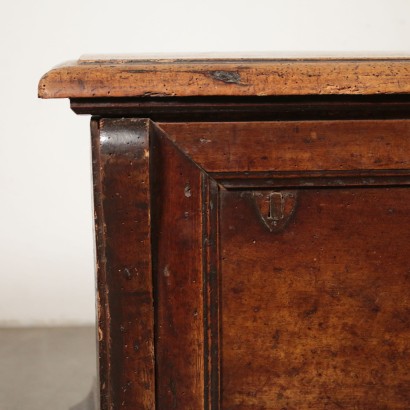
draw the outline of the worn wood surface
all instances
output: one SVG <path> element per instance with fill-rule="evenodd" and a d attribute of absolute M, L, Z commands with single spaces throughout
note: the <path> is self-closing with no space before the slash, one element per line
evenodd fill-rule
<path fill-rule="evenodd" d="M 219 301 L 217 269 L 218 261 L 217 238 L 217 185 L 158 128 L 154 126 L 151 147 L 153 204 L 152 202 L 154 275 L 156 315 L 156 384 L 158 409 L 216 409 L 219 405 L 219 314 L 218 307 Z"/>
<path fill-rule="evenodd" d="M 343 408 L 406 409 L 409 401 L 408 312 L 409 235 L 407 231 L 410 190 L 397 184 L 409 185 L 409 180 L 399 180 L 408 170 L 406 141 L 410 133 L 408 121 L 344 121 L 340 122 L 264 123 L 223 123 L 159 124 L 180 151 L 214 177 L 228 170 L 232 179 L 242 179 L 245 172 L 287 171 L 286 164 L 292 164 L 299 173 L 290 173 L 288 182 L 305 174 L 307 189 L 296 189 L 297 199 L 288 219 L 271 229 L 266 220 L 274 210 L 259 208 L 254 196 L 257 186 L 249 185 L 246 190 L 222 190 L 218 218 L 221 228 L 220 245 L 221 257 L 214 289 L 220 292 L 221 340 L 219 347 L 221 400 L 213 409 L 334 409 Z M 374 187 L 368 188 L 358 180 L 355 188 L 345 188 L 351 183 L 337 177 L 330 180 L 330 188 L 314 189 L 317 181 L 311 171 L 325 174 L 338 169 L 357 176 L 364 169 L 373 173 Z M 202 147 L 212 143 L 207 139 L 222 140 L 223 144 L 202 154 Z M 259 156 L 263 152 L 269 157 L 265 164 Z M 386 170 L 392 175 L 389 181 L 384 180 Z M 287 163 L 286 155 L 295 155 Z"/>
<path fill-rule="evenodd" d="M 324 171 L 397 170 L 410 168 L 410 137 L 410 120 L 370 120 L 368 121 L 291 121 L 237 123 L 233 122 L 219 123 L 160 123 L 162 127 L 179 148 L 210 173 L 285 171 L 292 172 Z"/>
<path fill-rule="evenodd" d="M 150 124 L 149 120 L 127 119 L 95 119 L 92 123 L 93 152 L 94 192 L 96 222 L 97 264 L 97 285 L 100 389 L 102 410 L 127 409 L 155 409 L 154 331 L 153 293 L 152 278 L 149 155 L 149 132 Z"/>
<path fill-rule="evenodd" d="M 214 60 L 194 59 L 140 59 L 132 58 L 126 59 L 80 60 L 76 62 L 70 62 L 55 68 L 46 73 L 40 81 L 38 89 L 40 98 L 159 97 L 228 96 L 267 96 L 290 95 L 346 95 L 401 94 L 410 92 L 410 58 L 390 59 L 285 59 L 218 59 Z"/>
<path fill-rule="evenodd" d="M 153 182 L 154 196 L 153 210 L 154 234 L 153 240 L 154 262 L 154 274 L 156 301 L 156 345 L 157 403 L 158 409 L 204 409 L 204 395 L 205 391 L 204 380 L 204 346 L 205 340 L 204 315 L 202 225 L 202 192 L 201 188 L 202 174 L 201 170 L 180 152 L 169 139 L 165 137 L 157 130 L 153 136 L 152 145 Z"/>
<path fill-rule="evenodd" d="M 410 397 L 409 272 L 410 181 L 406 153 L 410 130 L 407 120 L 375 121 L 324 121 L 237 123 L 159 123 L 125 118 L 93 120 L 99 298 L 101 409 L 263 410 L 346 409 L 407 409 Z M 258 181 L 270 180 L 269 172 L 288 172 L 281 188 L 270 181 L 262 190 Z M 363 169 L 372 174 L 371 188 L 359 178 Z M 336 170 L 342 173 L 330 177 L 325 187 L 319 181 Z M 224 142 L 207 151 L 202 150 L 215 140 Z M 246 179 L 246 173 L 257 173 L 258 179 Z M 306 182 L 290 189 L 295 181 Z M 286 168 L 293 164 L 295 172 Z M 263 163 L 263 151 L 268 159 Z"/>
<path fill-rule="evenodd" d="M 221 197 L 221 233 L 222 265 L 220 274 L 222 285 L 222 375 L 223 409 L 259 410 L 350 409 L 408 409 L 410 401 L 410 265 L 408 257 L 410 253 L 410 188 L 298 189 L 296 210 L 284 228 L 277 232 L 270 232 L 262 222 L 250 191 L 223 191 Z"/>
<path fill-rule="evenodd" d="M 151 119 L 97 118 L 92 120 L 95 212 L 96 216 L 100 391 L 102 410 L 170 410 L 336 410 L 340 409 L 409 410 L 410 390 L 410 233 L 410 59 L 261 58 L 102 58 L 90 57 L 52 69 L 40 82 L 39 95 L 43 98 L 69 97 L 74 111 L 116 117 L 146 116 Z"/>

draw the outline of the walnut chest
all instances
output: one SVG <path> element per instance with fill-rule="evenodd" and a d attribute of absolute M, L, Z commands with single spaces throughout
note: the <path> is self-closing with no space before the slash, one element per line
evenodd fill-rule
<path fill-rule="evenodd" d="M 97 276 L 100 409 L 105 410 L 308 410 L 378 410 L 410 408 L 410 59 L 215 58 L 193 56 L 184 58 L 118 57 L 86 58 L 54 68 L 40 80 L 39 93 L 41 98 L 71 98 L 71 108 L 78 114 L 92 114 L 91 129 L 93 156 Z"/>

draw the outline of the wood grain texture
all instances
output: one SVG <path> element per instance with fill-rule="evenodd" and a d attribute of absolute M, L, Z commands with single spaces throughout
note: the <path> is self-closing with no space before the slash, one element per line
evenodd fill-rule
<path fill-rule="evenodd" d="M 203 263 L 204 251 L 202 245 L 202 235 L 203 225 L 202 204 L 203 200 L 201 185 L 203 176 L 201 171 L 193 162 L 177 149 L 173 143 L 157 129 L 152 142 L 152 163 L 154 198 L 153 209 L 154 235 L 153 239 L 154 273 L 156 301 L 156 369 L 157 409 L 200 410 L 205 408 L 205 347 L 204 306 Z"/>
<path fill-rule="evenodd" d="M 145 408 L 193 410 L 287 410 L 357 408 L 405 410 L 409 400 L 409 336 L 408 315 L 409 269 L 409 186 L 407 161 L 409 121 L 323 121 L 228 123 L 152 123 L 146 120 L 107 119 L 93 122 L 95 139 L 94 146 L 100 295 L 102 404 L 108 409 L 121 405 L 133 409 Z M 309 179 L 312 187 L 293 190 L 294 201 L 280 209 L 280 195 L 275 195 L 275 208 L 255 199 L 255 193 L 263 197 L 270 191 L 259 191 L 251 178 L 246 190 L 219 185 L 212 177 L 228 173 L 230 180 L 242 180 L 245 172 L 256 173 L 262 181 L 270 169 Z M 328 174 L 334 171 L 348 173 L 350 178 L 359 178 L 362 171 L 373 173 L 378 183 L 371 189 L 357 179 L 356 188 L 345 188 L 334 177 L 331 188 L 317 188 L 316 172 Z M 138 272 L 152 271 L 152 275 L 132 282 L 129 267 L 136 266 Z M 281 216 L 284 211 L 287 217 L 275 228 L 263 219 Z M 155 340 L 155 377 L 151 344 Z M 203 151 L 213 140 L 217 145 Z"/>
<path fill-rule="evenodd" d="M 222 307 L 222 409 L 227 410 L 325 410 L 351 409 L 404 410 L 410 407 L 410 299 L 410 265 L 408 257 L 410 253 L 410 189 L 402 188 L 314 189 L 299 191 L 296 211 L 286 227 L 279 232 L 270 232 L 260 219 L 250 191 L 221 191 Z"/>
<path fill-rule="evenodd" d="M 73 111 L 117 118 L 92 119 L 94 193 L 96 221 L 100 396 L 102 410 L 308 410 L 368 409 L 377 410 L 408 410 L 410 401 L 410 229 L 410 58 L 273 58 L 268 56 L 212 58 L 193 56 L 172 58 L 140 57 L 85 58 L 53 69 L 39 81 L 40 98 L 70 98 Z"/>
<path fill-rule="evenodd" d="M 202 182 L 202 215 L 203 220 L 202 241 L 202 247 L 204 251 L 203 258 L 203 272 L 204 316 L 204 320 L 205 338 L 204 349 L 205 409 L 210 410 L 220 409 L 221 399 L 221 309 L 220 276 L 220 254 L 219 231 L 219 206 L 220 186 L 211 178 L 203 173 Z"/>
<path fill-rule="evenodd" d="M 165 130 L 178 147 L 209 173 L 265 172 L 269 171 L 282 172 L 336 171 L 385 170 L 404 170 L 410 168 L 410 120 L 373 120 L 347 121 L 288 121 L 237 123 L 233 122 L 217 123 L 160 123 L 161 128 Z"/>
<path fill-rule="evenodd" d="M 408 300 L 410 198 L 407 157 L 409 121 L 323 121 L 227 123 L 152 123 L 148 120 L 108 119 L 93 122 L 98 246 L 101 343 L 100 371 L 103 409 L 114 409 L 120 404 L 134 410 L 142 408 L 193 410 L 285 410 L 360 408 L 405 410 L 410 398 Z M 265 203 L 268 190 L 259 191 L 256 179 L 249 178 L 246 189 L 238 189 L 233 180 L 242 182 L 246 173 L 258 175 L 258 181 L 270 180 L 269 171 L 286 173 L 282 188 L 287 189 L 289 180 L 307 179 L 311 187 L 292 190 L 295 200 L 282 208 L 275 194 L 276 208 Z M 355 188 L 344 187 L 335 175 L 331 177 L 330 188 L 317 188 L 333 172 L 344 172 L 343 178 L 355 178 Z M 363 170 L 373 175 L 376 185 L 369 189 L 360 179 Z M 153 275 L 131 281 L 131 266 Z M 263 219 L 281 216 L 285 212 L 287 217 L 275 228 Z M 283 191 L 277 186 L 268 188 L 277 194 Z M 214 140 L 216 145 L 203 151 Z M 265 198 L 258 202 L 255 193 Z"/>
<path fill-rule="evenodd" d="M 128 409 L 133 410 L 151 410 L 155 408 L 154 336 L 154 324 L 151 249 L 150 183 L 149 170 L 149 120 L 129 119 L 97 119 L 92 122 L 94 188 L 97 247 L 97 286 L 98 322 L 101 405 L 102 410 Z"/>
<path fill-rule="evenodd" d="M 51 70 L 41 78 L 38 89 L 39 98 L 90 98 L 113 97 L 172 97 L 205 96 L 268 96 L 291 95 L 359 95 L 382 94 L 401 94 L 410 92 L 410 58 L 392 59 L 279 59 L 175 60 L 170 59 L 152 60 L 131 58 L 127 59 L 90 60 L 86 61 L 70 62 Z"/>

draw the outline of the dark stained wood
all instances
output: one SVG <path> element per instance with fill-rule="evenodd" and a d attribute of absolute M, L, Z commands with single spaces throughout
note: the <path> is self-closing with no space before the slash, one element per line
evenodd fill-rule
<path fill-rule="evenodd" d="M 237 173 L 231 172 L 223 173 L 215 173 L 211 176 L 227 189 L 255 189 L 303 187 L 335 187 L 350 186 L 354 187 L 367 186 L 389 186 L 410 185 L 410 170 L 365 170 L 363 171 L 345 171 L 341 172 L 331 171 L 290 172 L 278 172 L 274 171 L 266 172 L 243 172 Z"/>
<path fill-rule="evenodd" d="M 154 338 L 154 323 L 150 231 L 150 223 L 149 132 L 150 124 L 148 120 L 132 119 L 104 119 L 92 121 L 93 149 L 94 190 L 96 222 L 97 248 L 98 324 L 101 403 L 101 410 L 124 409 L 155 409 Z"/>
<path fill-rule="evenodd" d="M 410 58 L 386 59 L 302 59 L 271 58 L 253 59 L 196 59 L 178 60 L 167 58 L 153 60 L 129 57 L 128 59 L 88 60 L 67 63 L 51 70 L 40 80 L 38 91 L 41 98 L 93 98 L 116 97 L 178 97 L 201 96 L 260 96 L 295 95 L 357 95 L 410 93 Z"/>
<path fill-rule="evenodd" d="M 221 196 L 222 298 L 222 322 L 223 336 L 222 353 L 223 396 L 222 409 L 276 409 L 302 410 L 307 409 L 408 409 L 410 401 L 410 265 L 408 257 L 410 253 L 410 188 L 359 188 L 355 189 L 324 189 L 298 190 L 296 211 L 282 232 L 270 232 L 260 219 L 250 191 L 223 191 Z"/>
<path fill-rule="evenodd" d="M 268 229 L 254 199 L 255 188 L 250 183 L 246 191 L 222 191 L 221 215 L 207 219 L 213 221 L 207 229 L 217 231 L 221 223 L 221 266 L 215 261 L 216 280 L 209 285 L 209 293 L 218 294 L 210 306 L 215 305 L 222 319 L 215 320 L 218 351 L 215 361 L 221 361 L 221 369 L 210 375 L 210 381 L 218 394 L 211 409 L 256 409 L 353 408 L 358 406 L 384 409 L 389 404 L 398 409 L 405 409 L 408 401 L 408 382 L 409 359 L 405 355 L 408 330 L 405 324 L 392 327 L 390 322 L 396 313 L 404 322 L 409 305 L 392 306 L 389 294 L 395 301 L 405 298 L 410 286 L 407 282 L 409 244 L 407 229 L 409 191 L 407 187 L 362 188 L 359 178 L 354 189 L 338 188 L 337 178 L 333 178 L 333 189 L 314 189 L 316 181 L 307 171 L 298 171 L 310 181 L 311 189 L 297 190 L 295 213 L 291 212 L 290 220 L 277 232 Z M 269 138 L 257 138 L 266 128 L 275 130 L 278 123 L 239 124 L 247 139 L 238 144 L 238 124 L 161 124 L 160 128 L 167 131 L 180 130 L 178 137 L 187 145 L 179 144 L 173 133 L 161 138 L 170 147 L 166 155 L 153 154 L 159 158 L 155 168 L 169 159 L 176 171 L 181 171 L 176 155 L 192 166 L 191 159 L 197 160 L 200 168 L 209 168 L 208 161 L 218 161 L 219 150 L 200 156 L 195 155 L 201 150 L 202 127 L 210 126 L 214 138 L 225 138 L 226 146 L 238 145 L 237 156 L 232 158 L 240 172 L 239 161 L 263 145 L 269 150 Z M 353 155 L 372 141 L 370 131 L 387 146 L 393 145 L 384 137 L 389 134 L 397 142 L 403 142 L 409 135 L 407 122 L 380 122 L 314 123 L 319 129 L 330 130 L 339 151 L 348 158 L 350 137 L 339 130 L 361 131 Z M 402 175 L 395 169 L 382 184 L 409 184 L 410 180 L 396 179 L 409 174 L 403 166 Z M 326 161 L 327 169 L 337 168 L 340 158 L 323 148 L 320 155 Z M 169 180 L 168 172 L 158 170 L 172 191 L 181 183 Z M 163 209 L 169 207 L 171 215 L 182 207 L 159 199 Z M 385 311 L 377 324 L 373 326 L 375 305 Z M 371 163 L 369 167 L 375 179 L 387 177 Z M 350 178 L 361 176 L 357 162 L 349 172 Z M 184 139 L 185 126 L 191 129 L 197 140 Z M 308 322 L 316 313 L 318 303 L 321 310 L 314 328 Z M 388 156 L 396 165 L 400 154 L 398 149 Z M 158 324 L 174 322 L 175 312 L 171 318 L 157 318 Z M 368 369 L 373 376 L 368 376 L 366 365 L 373 356 L 379 359 Z M 277 356 L 271 356 L 271 345 L 274 352 L 280 339 L 282 349 Z M 243 178 L 243 172 L 230 173 L 231 180 Z M 156 198 L 168 198 L 171 192 L 156 192 Z M 169 298 L 158 292 L 157 298 L 159 305 Z M 388 362 L 395 355 L 404 360 L 398 364 Z M 165 302 L 167 312 L 179 305 L 175 298 L 171 307 Z M 294 131 L 293 123 L 285 123 L 290 134 Z M 306 169 L 313 162 L 306 160 L 300 167 Z M 171 356 L 168 352 L 163 359 L 166 364 Z M 189 302 L 187 297 L 178 297 L 179 301 Z M 222 169 L 229 169 L 231 164 L 227 161 Z M 379 348 L 393 340 L 389 348 Z M 164 235 L 164 229 L 158 227 L 157 231 Z M 301 217 L 301 226 L 294 226 Z M 384 276 L 393 269 L 393 276 Z M 364 337 L 372 331 L 369 341 Z M 367 313 L 365 303 L 369 305 L 369 317 Z M 278 279 L 271 277 L 278 272 Z M 190 249 L 188 244 L 180 248 Z M 204 365 L 204 377 L 208 374 Z M 169 335 L 163 339 L 172 340 Z M 176 248 L 170 251 L 177 254 Z"/>
<path fill-rule="evenodd" d="M 360 410 L 408 410 L 410 401 L 410 141 L 410 59 L 273 59 L 265 58 L 188 59 L 122 58 L 96 60 L 89 58 L 51 70 L 40 82 L 41 98 L 71 97 L 71 106 L 77 113 L 91 113 L 111 117 L 92 119 L 94 181 L 96 224 L 100 385 L 101 409 L 158 410 Z"/>
<path fill-rule="evenodd" d="M 155 272 L 157 305 L 156 322 L 156 339 L 157 391 L 158 409 L 202 409 L 204 400 L 204 331 L 203 316 L 201 224 L 201 172 L 193 163 L 186 158 L 165 138 L 158 133 L 153 146 L 154 163 L 161 167 L 155 179 L 156 190 L 156 217 L 157 231 L 162 235 L 157 235 Z"/>
<path fill-rule="evenodd" d="M 87 98 L 71 99 L 71 108 L 78 114 L 89 114 L 105 116 L 126 116 L 148 118 L 158 122 L 211 121 L 289 121 L 343 119 L 401 119 L 410 117 L 410 97 L 406 95 L 350 96 L 336 95 L 326 96 L 317 96 L 246 97 L 228 98 L 224 97 L 180 98 L 105 98 L 93 99 Z"/>
<path fill-rule="evenodd" d="M 370 120 L 368 121 L 322 121 L 227 123 L 159 123 L 174 142 L 196 162 L 209 173 L 285 171 L 290 172 L 324 171 L 397 170 L 409 169 L 410 163 L 410 120 Z"/>
<path fill-rule="evenodd" d="M 218 354 L 218 317 L 214 318 L 218 313 L 214 301 L 218 298 L 207 284 L 216 280 L 216 259 L 214 250 L 216 232 L 210 224 L 215 222 L 216 204 L 210 204 L 215 195 L 216 186 L 208 178 L 191 160 L 178 150 L 172 142 L 157 129 L 152 138 L 153 174 L 153 187 L 155 194 L 153 213 L 156 234 L 153 241 L 154 251 L 154 273 L 156 289 L 156 356 L 157 378 L 157 405 L 159 409 L 209 409 L 213 399 L 211 395 L 219 393 L 210 378 L 217 375 L 219 365 Z"/>
<path fill-rule="evenodd" d="M 205 361 L 204 365 L 205 387 L 205 409 L 216 409 L 220 408 L 221 392 L 221 327 L 220 275 L 219 213 L 219 193 L 220 188 L 214 180 L 203 174 L 202 183 L 202 215 L 203 219 L 202 242 L 202 247 L 204 251 L 203 260 L 204 286 L 203 290 L 204 296 L 204 323 L 206 331 L 205 336 Z"/>

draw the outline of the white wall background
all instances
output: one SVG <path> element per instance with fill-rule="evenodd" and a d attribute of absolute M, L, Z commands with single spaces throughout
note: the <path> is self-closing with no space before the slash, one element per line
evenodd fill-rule
<path fill-rule="evenodd" d="M 145 1 L 69 0 L 16 0 L 1 3 L 0 10 L 0 116 L 0 324 L 5 326 L 68 324 L 86 324 L 94 321 L 94 273 L 88 117 L 77 117 L 70 111 L 67 100 L 36 100 L 36 88 L 39 77 L 54 65 L 86 53 L 191 52 L 218 51 L 309 51 L 317 53 L 331 51 L 410 53 L 410 0 L 255 0 L 251 1 L 231 0 L 157 0 Z"/>

